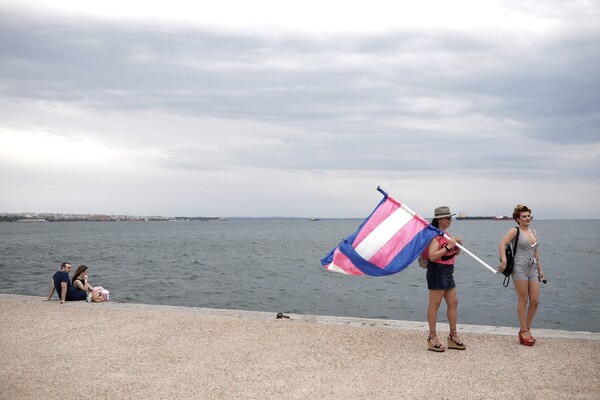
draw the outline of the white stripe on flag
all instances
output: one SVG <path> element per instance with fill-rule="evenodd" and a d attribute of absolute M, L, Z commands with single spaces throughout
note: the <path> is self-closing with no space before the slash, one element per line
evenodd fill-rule
<path fill-rule="evenodd" d="M 355 249 L 358 254 L 366 260 L 368 260 L 375 254 L 400 230 L 414 217 L 402 208 L 399 208 L 391 214 L 374 229 Z"/>
<path fill-rule="evenodd" d="M 327 268 L 328 271 L 336 272 L 349 275 L 349 273 L 345 271 L 345 270 L 338 266 L 333 263 L 331 263 Z"/>

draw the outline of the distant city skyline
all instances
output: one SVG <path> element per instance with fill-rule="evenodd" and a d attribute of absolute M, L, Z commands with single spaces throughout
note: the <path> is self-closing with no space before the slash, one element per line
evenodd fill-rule
<path fill-rule="evenodd" d="M 97 222 L 102 221 L 147 221 L 152 220 L 156 221 L 183 220 L 219 220 L 268 219 L 288 219 L 311 220 L 315 221 L 322 220 L 348 219 L 361 220 L 367 217 L 319 217 L 274 215 L 257 217 L 237 215 L 226 216 L 196 215 L 142 215 L 120 214 L 100 214 L 94 213 L 88 214 L 66 213 L 12 213 L 0 212 L 0 222 L 24 220 L 27 219 L 45 219 L 49 221 L 78 221 L 85 220 Z M 512 220 L 511 216 L 503 216 L 498 214 L 492 215 L 469 215 L 463 213 L 463 218 L 468 219 L 480 217 L 485 217 L 491 219 L 495 217 L 503 217 L 502 220 Z M 588 218 L 555 218 L 566 220 L 579 219 L 598 220 L 600 217 L 592 217 Z M 433 216 L 421 215 L 424 218 L 431 220 Z M 553 219 L 551 218 L 540 218 L 543 219 Z"/>

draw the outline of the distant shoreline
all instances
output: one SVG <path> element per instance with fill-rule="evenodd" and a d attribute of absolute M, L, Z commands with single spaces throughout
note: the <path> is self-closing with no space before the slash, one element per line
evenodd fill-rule
<path fill-rule="evenodd" d="M 144 216 L 138 217 L 114 215 L 93 215 L 83 214 L 79 215 L 67 214 L 56 214 L 51 216 L 39 217 L 27 217 L 22 214 L 0 214 L 0 222 L 178 222 L 201 221 L 226 221 L 235 220 L 239 221 L 248 220 L 283 220 L 288 221 L 292 220 L 317 222 L 323 220 L 361 220 L 364 218 L 325 218 L 303 217 L 286 217 L 282 216 L 262 217 L 184 217 Z"/>
<path fill-rule="evenodd" d="M 93 215 L 83 214 L 79 215 L 67 214 L 55 214 L 48 216 L 44 216 L 28 217 L 21 214 L 5 214 L 0 216 L 0 222 L 23 222 L 27 223 L 44 222 L 152 222 L 185 221 L 206 221 L 227 220 L 227 218 L 215 217 L 173 217 L 151 216 L 134 217 L 130 216 L 104 215 L 97 214 Z"/>
<path fill-rule="evenodd" d="M 153 216 L 133 216 L 90 214 L 47 214 L 43 213 L 39 214 L 35 217 L 28 217 L 21 213 L 0 213 L 0 223 L 5 222 L 19 222 L 24 223 L 47 222 L 182 222 L 199 221 L 203 222 L 216 221 L 262 221 L 309 221 L 313 222 L 326 221 L 344 221 L 353 220 L 362 221 L 365 217 L 321 217 L 317 218 L 311 217 L 289 217 L 279 216 L 257 217 L 245 217 L 241 216 L 231 217 L 175 217 Z M 470 217 L 466 218 L 456 218 L 457 221 L 484 220 L 493 220 L 493 217 Z M 596 221 L 600 218 L 574 219 L 557 218 L 547 219 L 537 219 L 537 221 L 554 220 L 569 220 Z M 513 221 L 509 217 L 495 220 L 498 221 Z M 431 220 L 431 217 L 426 217 L 427 220 Z"/>

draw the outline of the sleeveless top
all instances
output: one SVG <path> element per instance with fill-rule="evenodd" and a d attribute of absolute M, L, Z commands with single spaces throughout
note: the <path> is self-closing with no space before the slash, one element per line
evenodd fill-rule
<path fill-rule="evenodd" d="M 445 252 L 445 253 L 441 258 L 435 261 L 431 261 L 439 264 L 451 266 L 454 265 L 454 261 L 456 254 L 457 246 Z M 436 236 L 435 238 L 438 242 L 438 250 L 442 248 L 442 247 L 450 242 L 443 236 Z M 449 236 L 449 232 L 443 232 L 445 233 Z M 424 253 L 428 253 L 427 248 Z M 428 254 L 427 255 L 426 259 L 429 259 Z"/>
<path fill-rule="evenodd" d="M 515 263 L 521 264 L 525 261 L 530 261 L 535 259 L 535 251 L 539 246 L 539 239 L 534 229 L 530 229 L 536 240 L 532 246 L 529 241 L 520 231 L 520 233 L 515 256 Z"/>

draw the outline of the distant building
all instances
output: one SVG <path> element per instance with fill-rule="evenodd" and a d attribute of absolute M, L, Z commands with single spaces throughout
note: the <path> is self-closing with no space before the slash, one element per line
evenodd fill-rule
<path fill-rule="evenodd" d="M 94 222 L 105 222 L 110 221 L 112 220 L 111 216 L 103 215 L 90 215 L 92 216 L 87 216 L 85 219 L 85 221 Z"/>

